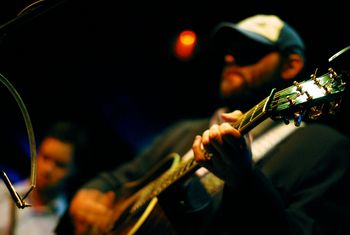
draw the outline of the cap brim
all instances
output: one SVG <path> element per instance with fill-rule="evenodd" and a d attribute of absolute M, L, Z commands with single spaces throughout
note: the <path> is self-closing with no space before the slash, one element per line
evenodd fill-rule
<path fill-rule="evenodd" d="M 256 33 L 243 29 L 239 27 L 235 24 L 227 22 L 221 22 L 214 30 L 212 36 L 212 42 L 213 44 L 222 48 L 223 47 L 233 43 L 239 44 L 242 42 L 254 45 L 261 46 L 269 48 L 273 48 L 275 46 L 274 45 L 271 41 L 264 37 Z"/>

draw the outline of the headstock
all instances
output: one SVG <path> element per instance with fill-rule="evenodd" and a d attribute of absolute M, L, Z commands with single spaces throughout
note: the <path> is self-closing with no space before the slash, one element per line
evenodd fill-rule
<path fill-rule="evenodd" d="M 325 114 L 334 114 L 340 104 L 344 92 L 346 88 L 346 84 L 345 80 L 349 78 L 349 73 L 347 70 L 341 69 L 339 73 L 332 68 L 329 68 L 327 73 L 320 76 L 315 75 L 317 71 L 311 75 L 310 79 L 300 82 L 294 82 L 295 85 L 274 93 L 272 98 L 270 97 L 271 101 L 267 110 L 273 119 L 280 119 L 287 120 L 294 117 L 295 126 L 299 126 L 303 119 L 316 119 Z"/>

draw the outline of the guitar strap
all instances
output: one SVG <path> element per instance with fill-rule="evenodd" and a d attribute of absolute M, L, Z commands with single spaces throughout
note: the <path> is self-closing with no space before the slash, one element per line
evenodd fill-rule
<path fill-rule="evenodd" d="M 272 119 L 267 119 L 256 127 L 252 129 L 249 133 L 249 137 L 251 138 L 251 147 L 253 160 L 255 163 L 262 159 L 270 150 L 282 141 L 289 135 L 300 128 L 305 126 L 305 123 L 302 122 L 299 127 L 298 127 L 291 123 L 287 125 L 282 122 L 273 121 Z"/>

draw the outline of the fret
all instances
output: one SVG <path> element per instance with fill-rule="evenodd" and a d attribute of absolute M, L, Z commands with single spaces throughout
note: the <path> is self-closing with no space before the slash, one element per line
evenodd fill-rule
<path fill-rule="evenodd" d="M 240 130 L 242 125 L 243 125 L 245 117 L 246 117 L 246 114 L 243 114 L 242 118 L 240 119 L 240 123 L 237 129 Z"/>
<path fill-rule="evenodd" d="M 258 104 L 253 108 L 248 111 L 244 114 L 243 114 L 242 118 L 241 118 L 231 125 L 237 129 L 243 134 L 244 134 L 249 130 L 251 129 L 252 124 L 256 125 L 257 120 L 258 120 L 264 116 L 267 112 L 266 109 L 268 102 L 271 102 L 272 100 L 268 98 L 266 98 Z"/>
<path fill-rule="evenodd" d="M 250 121 L 252 121 L 254 117 L 254 115 L 259 107 L 259 103 L 258 105 L 256 105 L 251 116 Z"/>
<path fill-rule="evenodd" d="M 188 160 L 184 162 L 177 165 L 175 169 L 169 169 L 169 171 L 165 172 L 161 177 L 157 179 L 155 183 L 158 187 L 154 188 L 152 184 L 150 187 L 152 187 L 151 198 L 159 195 L 165 189 L 183 176 L 185 175 L 196 167 L 200 165 L 194 160 L 194 156 L 191 156 Z M 145 202 L 147 201 L 146 199 Z"/>
<path fill-rule="evenodd" d="M 244 116 L 245 117 L 249 116 L 251 118 L 247 119 L 243 118 L 239 127 L 238 130 L 242 132 L 242 130 L 243 130 L 250 125 L 255 118 L 254 117 L 255 112 L 259 110 L 257 109 L 259 106 L 258 104 L 255 109 L 252 109 L 247 112 L 246 113 Z"/>
<path fill-rule="evenodd" d="M 248 119 L 250 118 L 247 119 L 246 117 L 243 121 L 243 126 L 242 124 L 243 128 L 242 129 L 246 128 L 245 127 L 250 125 L 250 123 L 253 123 Z M 249 113 L 249 110 L 246 116 L 247 117 Z"/>

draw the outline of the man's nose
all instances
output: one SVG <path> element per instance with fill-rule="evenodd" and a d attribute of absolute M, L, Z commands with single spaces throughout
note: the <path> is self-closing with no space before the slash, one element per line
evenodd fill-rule
<path fill-rule="evenodd" d="M 224 62 L 227 64 L 234 64 L 236 60 L 234 56 L 231 54 L 226 54 L 224 58 Z"/>

